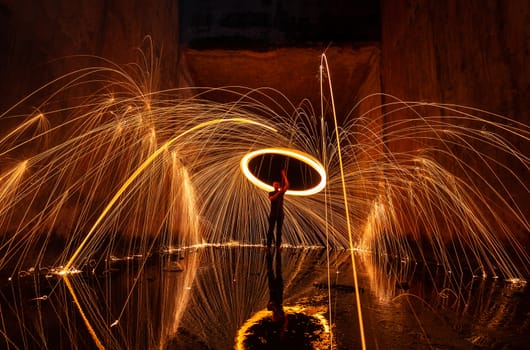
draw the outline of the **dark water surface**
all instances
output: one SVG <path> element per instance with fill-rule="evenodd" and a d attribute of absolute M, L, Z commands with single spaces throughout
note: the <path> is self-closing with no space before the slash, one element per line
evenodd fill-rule
<path fill-rule="evenodd" d="M 287 248 L 280 252 L 266 253 L 263 248 L 234 246 L 214 247 L 209 246 L 146 259 L 140 256 L 111 260 L 105 267 L 91 266 L 65 279 L 50 268 L 27 269 L 16 276 L 2 276 L 0 299 L 0 349 L 93 349 L 99 346 L 110 349 L 233 349 L 239 346 L 249 349 L 317 349 L 321 348 L 346 349 L 362 348 L 351 255 L 348 251 L 331 251 L 328 255 L 324 249 L 303 249 Z M 509 284 L 504 281 L 456 277 L 440 268 L 403 260 L 379 262 L 372 255 L 356 254 L 355 258 L 365 338 L 368 349 L 528 349 L 530 344 L 530 291 L 526 285 Z M 284 315 L 273 317 L 273 305 L 283 305 Z"/>

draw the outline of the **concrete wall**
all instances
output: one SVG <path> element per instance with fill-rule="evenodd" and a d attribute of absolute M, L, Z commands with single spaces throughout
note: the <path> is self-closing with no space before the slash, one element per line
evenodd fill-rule
<path fill-rule="evenodd" d="M 414 0 L 402 1 L 382 0 L 382 83 L 384 92 L 409 101 L 422 101 L 455 104 L 474 107 L 505 116 L 514 120 L 507 121 L 490 114 L 472 112 L 490 121 L 494 121 L 512 127 L 518 122 L 527 127 L 530 122 L 530 68 L 528 64 L 530 48 L 530 3 L 526 1 L 503 1 L 497 0 L 475 1 L 432 1 Z M 493 191 L 504 191 L 503 185 L 512 198 L 504 197 L 512 208 L 519 207 L 523 217 L 530 217 L 530 200 L 528 196 L 528 168 L 516 159 L 483 144 L 470 143 L 484 154 L 507 165 L 508 169 L 494 166 L 487 179 L 495 184 L 493 189 L 482 186 L 480 195 L 484 195 L 493 206 L 502 200 L 491 196 Z M 391 151 L 408 151 L 416 149 L 422 146 L 413 140 L 389 142 Z M 529 143 L 523 138 L 504 133 L 501 129 L 500 134 L 522 152 L 528 154 Z M 481 164 L 475 155 L 453 147 L 454 152 L 465 160 L 472 168 L 480 170 Z M 425 115 L 438 115 L 441 120 L 450 120 L 448 112 L 437 108 L 427 107 L 419 111 Z M 386 120 L 387 124 L 411 116 L 405 112 L 391 114 Z M 528 240 L 528 229 L 516 225 L 512 229 L 517 232 L 520 238 Z M 486 132 L 490 129 L 487 123 L 468 122 L 467 126 L 478 128 Z M 445 166 L 460 175 L 450 158 L 441 160 Z M 523 184 L 516 183 L 511 176 L 511 170 L 523 180 Z M 499 211 L 510 225 L 510 213 Z M 392 98 L 386 98 L 384 102 L 391 102 Z"/>
<path fill-rule="evenodd" d="M 530 3 L 526 1 L 501 1 L 497 0 L 475 1 L 423 1 L 419 0 L 399 1 L 384 0 L 382 7 L 382 31 L 383 79 L 385 92 L 407 99 L 436 101 L 474 106 L 507 116 L 529 124 L 530 67 L 528 61 L 530 50 Z"/>
<path fill-rule="evenodd" d="M 174 87 L 178 60 L 179 20 L 178 1 L 166 0 L 147 2 L 140 0 L 89 0 L 73 1 L 67 0 L 45 1 L 17 0 L 1 0 L 0 5 L 0 75 L 2 82 L 0 86 L 0 110 L 3 111 L 21 98 L 43 84 L 75 69 L 100 62 L 86 58 L 74 57 L 78 55 L 93 55 L 105 58 L 119 64 L 138 62 L 138 48 L 146 49 L 145 36 L 151 35 L 155 57 L 160 63 L 160 71 L 164 71 L 154 88 Z"/>
<path fill-rule="evenodd" d="M 324 47 L 308 48 L 282 48 L 266 52 L 213 50 L 186 50 L 182 57 L 183 71 L 179 71 L 179 1 L 162 0 L 151 3 L 139 0 L 97 0 L 38 2 L 27 0 L 0 0 L 0 79 L 0 111 L 4 110 L 37 87 L 53 78 L 95 61 L 71 57 L 77 55 L 97 55 L 120 64 L 138 62 L 138 47 L 146 48 L 144 37 L 149 34 L 153 38 L 155 56 L 160 66 L 159 75 L 152 90 L 175 87 L 182 84 L 212 86 L 241 85 L 253 88 L 267 86 L 278 89 L 295 105 L 307 97 L 318 110 L 319 98 L 318 68 Z M 530 3 L 523 1 L 427 1 L 415 0 L 401 1 L 381 0 L 381 43 L 358 46 L 331 46 L 327 51 L 334 86 L 339 118 L 343 118 L 360 98 L 374 92 L 381 91 L 405 99 L 459 104 L 476 107 L 512 118 L 525 125 L 530 124 L 530 68 L 528 63 L 530 48 Z M 512 182 L 506 181 L 507 190 L 512 193 L 514 201 L 528 217 L 530 210 L 528 192 Z M 391 151 L 410 151 L 420 147 L 415 141 L 388 142 Z M 528 169 L 508 159 L 508 165 L 522 178 L 528 178 Z M 361 114 L 381 101 L 375 99 L 363 103 L 355 113 Z M 528 150 L 528 144 L 517 139 L 508 139 L 523 151 Z M 368 127 L 380 136 L 386 126 L 375 124 Z M 429 107 L 421 112 L 437 114 L 444 118 L 444 111 Z M 394 113 L 385 120 L 388 124 L 405 116 Z M 508 175 L 503 169 L 497 169 L 501 180 Z M 501 156 L 490 150 L 483 150 L 495 157 Z M 446 160 L 446 167 L 451 168 L 450 161 Z"/>
<path fill-rule="evenodd" d="M 202 50 L 184 49 L 182 54 L 185 65 L 182 70 L 187 72 L 187 78 L 192 86 L 205 87 L 244 86 L 252 89 L 266 87 L 274 89 L 283 94 L 292 105 L 297 106 L 306 98 L 320 116 L 320 93 L 319 70 L 322 53 L 326 52 L 333 86 L 338 118 L 343 119 L 348 114 L 355 104 L 361 88 L 372 69 L 372 64 L 378 61 L 379 47 L 375 44 L 354 48 L 350 46 L 338 46 L 327 48 L 280 48 L 264 52 L 260 52 L 244 50 Z M 292 113 L 292 106 L 284 105 L 288 113 Z M 326 113 L 331 113 L 328 105 Z M 325 93 L 330 94 L 326 87 Z M 278 96 L 278 101 L 282 99 Z"/>

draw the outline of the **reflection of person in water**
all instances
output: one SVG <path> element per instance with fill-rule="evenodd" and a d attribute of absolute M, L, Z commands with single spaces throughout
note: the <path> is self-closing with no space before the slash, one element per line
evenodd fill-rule
<path fill-rule="evenodd" d="M 283 201 L 285 193 L 289 187 L 289 182 L 287 178 L 285 169 L 282 169 L 281 173 L 282 179 L 282 183 L 276 181 L 273 183 L 274 191 L 269 192 L 269 199 L 271 202 L 271 208 L 269 218 L 269 227 L 267 235 L 267 250 L 270 250 L 273 238 L 274 230 L 275 225 L 276 227 L 276 246 L 279 250 L 281 247 L 281 243 L 282 227 L 284 215 L 283 208 Z"/>
<path fill-rule="evenodd" d="M 269 301 L 267 307 L 268 311 L 272 311 L 272 322 L 281 326 L 280 336 L 283 338 L 287 329 L 288 324 L 288 320 L 283 308 L 283 282 L 281 270 L 281 255 L 278 251 L 276 255 L 276 271 L 273 271 L 273 255 L 269 251 L 267 254 L 267 262 L 268 280 L 270 295 Z"/>

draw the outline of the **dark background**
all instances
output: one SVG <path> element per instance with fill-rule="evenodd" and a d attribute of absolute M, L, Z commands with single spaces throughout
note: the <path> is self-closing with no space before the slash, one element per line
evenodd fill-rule
<path fill-rule="evenodd" d="M 74 70 L 103 63 L 93 57 L 102 57 L 121 66 L 139 61 L 139 49 L 151 53 L 159 73 L 149 88 L 153 91 L 181 87 L 238 85 L 253 88 L 266 86 L 282 92 L 295 106 L 305 98 L 318 108 L 319 99 L 318 76 L 321 54 L 325 51 L 330 63 L 339 121 L 348 115 L 366 117 L 366 130 L 386 140 L 386 151 L 410 154 L 423 147 L 414 140 L 388 140 L 388 125 L 411 117 L 406 113 L 388 113 L 387 104 L 397 100 L 432 102 L 468 106 L 493 113 L 483 115 L 484 119 L 526 129 L 530 121 L 530 25 L 530 2 L 521 0 L 431 1 L 418 0 L 400 1 L 295 1 L 291 2 L 259 1 L 208 1 L 83 0 L 79 1 L 59 0 L 53 2 L 25 0 L 0 0 L 0 111 L 7 111 L 1 121 L 3 130 L 9 130 L 16 115 L 24 116 L 36 113 L 42 100 L 26 100 L 12 108 L 17 102 L 45 83 Z M 528 167 L 516 159 L 505 159 L 503 155 L 478 143 L 470 145 L 500 161 L 507 168 L 495 168 L 487 180 L 498 181 L 493 188 L 502 190 L 511 207 L 518 206 L 522 217 L 530 217 L 530 199 L 528 195 Z M 507 141 L 525 155 L 530 147 L 527 138 L 503 134 Z M 448 113 L 443 109 L 428 105 L 420 112 L 447 118 Z M 515 224 L 512 230 L 521 240 L 528 242 L 528 228 Z M 472 166 L 480 167 L 477 157 L 461 156 Z M 498 211 L 510 226 L 515 223 L 509 212 Z M 384 152 L 372 147 L 374 154 L 356 156 L 374 159 Z M 438 159 L 449 170 L 454 166 L 450 160 Z M 65 107 L 74 102 L 64 95 Z M 369 144 L 371 140 L 367 137 L 356 141 Z M 513 181 L 512 172 L 524 181 Z M 499 203 L 498 199 L 492 196 L 491 203 Z M 481 195 L 490 196 L 486 189 Z"/>

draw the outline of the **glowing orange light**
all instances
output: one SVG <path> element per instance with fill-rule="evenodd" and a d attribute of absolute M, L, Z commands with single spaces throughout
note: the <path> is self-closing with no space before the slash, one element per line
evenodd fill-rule
<path fill-rule="evenodd" d="M 268 148 L 254 151 L 247 154 L 242 158 L 240 164 L 242 171 L 247 178 L 259 188 L 268 191 L 274 191 L 273 187 L 257 178 L 249 169 L 249 162 L 257 156 L 268 154 L 275 154 L 282 155 L 296 159 L 308 165 L 316 171 L 320 176 L 320 182 L 315 186 L 308 189 L 300 190 L 287 190 L 286 195 L 305 196 L 311 195 L 321 191 L 325 187 L 327 178 L 324 166 L 317 160 L 308 154 L 294 149 L 282 148 Z"/>
<path fill-rule="evenodd" d="M 331 330 L 326 318 L 321 314 L 317 312 L 313 314 L 305 308 L 297 305 L 292 306 L 285 306 L 283 307 L 285 314 L 303 314 L 314 319 L 320 323 L 324 330 L 324 334 L 320 333 L 320 340 L 331 344 L 332 338 Z M 264 309 L 257 312 L 244 323 L 238 331 L 236 339 L 235 349 L 240 350 L 245 349 L 244 343 L 249 334 L 251 327 L 256 325 L 261 320 L 270 317 L 271 311 Z"/>

